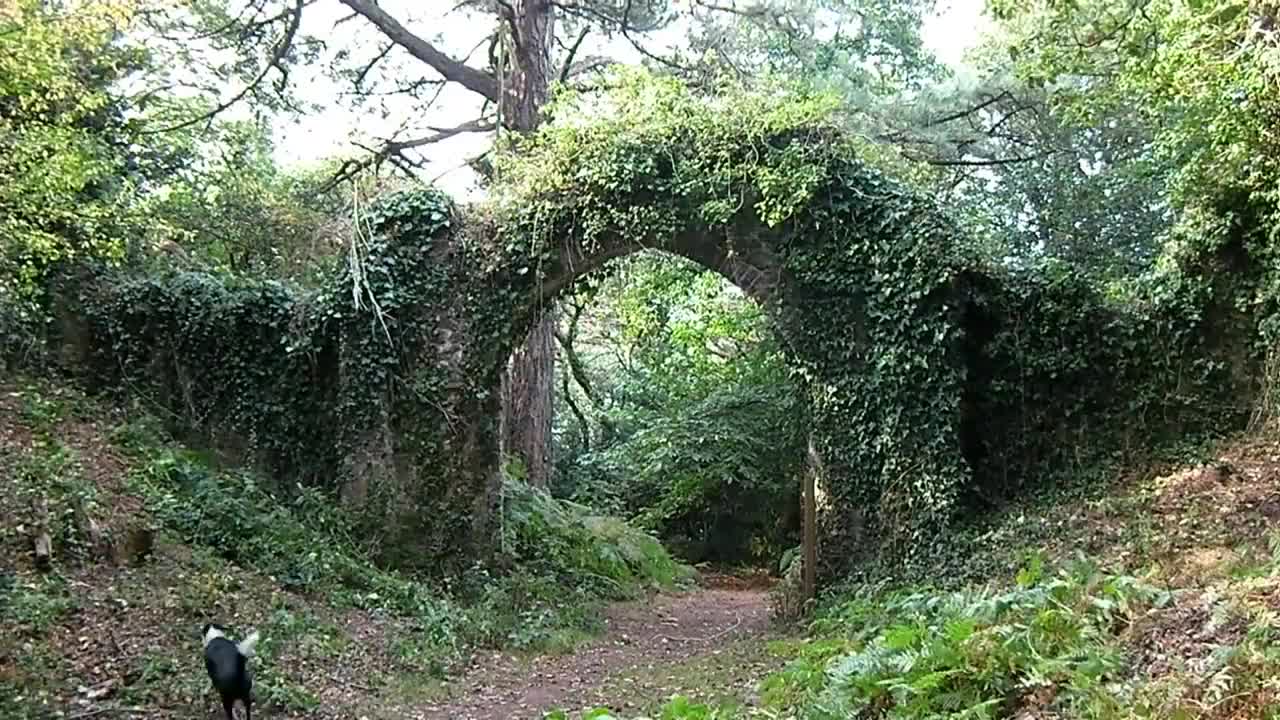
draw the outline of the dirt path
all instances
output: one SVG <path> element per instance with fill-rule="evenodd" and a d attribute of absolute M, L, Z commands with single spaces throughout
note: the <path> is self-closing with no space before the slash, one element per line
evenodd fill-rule
<path fill-rule="evenodd" d="M 542 717 L 543 712 L 556 708 L 573 711 L 614 702 L 628 707 L 614 708 L 627 711 L 661 701 L 674 692 L 710 693 L 736 689 L 746 699 L 763 668 L 764 639 L 769 629 L 770 615 L 766 588 L 713 577 L 702 588 L 679 595 L 659 595 L 647 601 L 614 605 L 606 613 L 606 633 L 572 654 L 521 660 L 503 655 L 484 659 L 455 686 L 454 698 L 421 709 L 420 718 L 463 720 L 519 720 Z M 709 660 L 727 673 L 692 667 Z M 712 681 L 721 687 L 698 687 Z"/>

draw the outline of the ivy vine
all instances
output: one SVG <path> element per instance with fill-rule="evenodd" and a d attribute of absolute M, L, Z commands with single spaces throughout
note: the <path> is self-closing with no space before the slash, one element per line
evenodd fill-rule
<path fill-rule="evenodd" d="M 1249 327 L 1250 317 L 1223 310 L 1250 287 L 1248 276 L 1227 288 L 1212 284 L 1218 256 L 1208 250 L 1109 297 L 1058 265 L 1017 274 L 996 269 L 976 257 L 941 209 L 861 161 L 857 143 L 840 132 L 826 98 L 737 93 L 708 103 L 670 81 L 624 73 L 604 113 L 561 99 L 555 120 L 499 155 L 491 202 L 465 212 L 428 187 L 384 197 L 360 225 L 369 230 L 323 292 L 303 297 L 274 284 L 250 284 L 190 273 L 139 279 L 101 273 L 78 282 L 78 315 L 88 320 L 91 376 L 114 387 L 146 391 L 186 428 L 231 434 L 282 477 L 339 490 L 367 481 L 368 532 L 389 562 L 420 564 L 485 550 L 497 487 L 496 392 L 501 365 L 555 292 L 621 254 L 647 246 L 725 265 L 740 260 L 774 278 L 759 292 L 812 403 L 807 419 L 824 471 L 823 556 L 834 570 L 878 547 L 910 554 L 933 543 L 957 514 L 1046 482 L 1085 455 L 1093 458 L 1241 421 L 1240 394 L 1256 358 L 1228 328 Z"/>

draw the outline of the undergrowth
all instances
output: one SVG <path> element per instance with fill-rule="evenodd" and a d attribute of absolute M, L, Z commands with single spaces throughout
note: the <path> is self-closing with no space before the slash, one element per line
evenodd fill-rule
<path fill-rule="evenodd" d="M 785 667 L 763 679 L 756 708 L 703 704 L 675 696 L 650 717 L 626 716 L 634 720 L 727 720 L 737 718 L 773 718 L 777 720 L 1071 718 L 1110 720 L 1276 717 L 1280 671 L 1280 614 L 1272 607 L 1280 587 L 1280 540 L 1272 539 L 1272 557 L 1238 574 L 1249 579 L 1230 589 L 1170 591 L 1146 576 L 1110 573 L 1083 557 L 1052 572 L 1034 555 L 1008 587 L 943 591 L 922 587 L 892 589 L 868 585 L 822 608 L 803 639 L 775 640 L 770 652 L 789 658 Z M 1154 656 L 1149 649 L 1167 626 L 1191 638 L 1217 634 L 1199 653 L 1158 672 L 1152 665 L 1186 648 L 1158 647 Z M 1187 629 L 1176 623 L 1203 602 L 1205 616 Z M 580 716 L 584 720 L 619 720 L 624 716 L 598 708 Z M 559 711 L 546 718 L 568 720 L 571 716 Z"/>
<path fill-rule="evenodd" d="M 1048 689 L 1055 710 L 1082 717 L 1116 701 L 1109 686 L 1126 664 L 1119 634 L 1142 612 L 1169 603 L 1170 594 L 1132 576 L 1104 574 L 1083 560 L 1056 574 L 1045 574 L 1037 561 L 1020 572 L 1014 589 L 999 591 L 974 590 L 937 594 L 926 592 L 867 593 L 836 605 L 815 623 L 814 631 L 827 642 L 803 647 L 787 668 L 764 683 L 765 700 L 773 706 L 806 708 L 803 716 L 816 719 L 878 716 L 893 718 L 946 717 L 996 718 L 1040 702 L 1037 693 Z"/>
<path fill-rule="evenodd" d="M 340 657 L 351 641 L 348 631 L 329 620 L 358 609 L 364 618 L 393 617 L 397 630 L 385 653 L 396 667 L 368 679 L 377 686 L 396 672 L 412 673 L 419 685 L 442 677 L 479 647 L 539 652 L 568 650 L 599 628 L 599 604 L 673 586 L 692 572 L 674 561 L 656 540 L 616 519 L 598 516 L 508 477 L 504 513 L 504 547 L 499 562 L 430 577 L 387 570 L 375 564 L 376 550 L 358 540 L 353 519 L 327 494 L 315 488 L 280 488 L 249 469 L 227 466 L 172 439 L 150 413 L 105 408 L 75 392 L 32 381 L 5 391 L 18 411 L 7 419 L 31 439 L 24 445 L 0 439 L 0 472 L 19 519 L 27 506 L 48 506 L 54 547 L 53 566 L 42 572 L 23 560 L 14 573 L 0 573 L 0 703 L 38 718 L 77 695 L 76 663 L 60 644 L 80 611 L 77 587 L 110 574 L 121 607 L 180 616 L 157 630 L 165 639 L 137 658 L 118 701 L 143 706 L 199 698 L 209 688 L 182 668 L 195 628 L 208 619 L 244 625 L 246 609 L 265 638 L 259 646 L 259 699 L 266 708 L 307 713 L 320 703 L 308 675 L 295 667 L 298 658 Z M 158 552 L 104 569 L 109 558 L 85 551 L 84 523 L 93 516 L 129 518 L 156 530 Z M 30 553 L 30 529 L 7 520 L 0 538 L 14 553 Z M 144 583 L 162 577 L 166 588 L 136 587 L 133 572 Z M 128 418 L 95 426 L 88 418 Z M 111 454 L 109 473 L 97 453 Z M 251 597 L 252 609 L 236 606 Z"/>
<path fill-rule="evenodd" d="M 810 720 L 843 720 L 847 718 L 1000 718 L 1033 701 L 1042 689 L 1060 689 L 1053 698 L 1054 708 L 1070 712 L 1071 716 L 1092 716 L 1095 709 L 1118 703 L 1109 686 L 1125 665 L 1125 656 L 1118 639 L 1125 628 L 1145 610 L 1169 603 L 1170 594 L 1131 576 L 1106 575 L 1085 561 L 1052 575 L 1036 560 L 1019 574 L 1015 588 L 1002 591 L 973 590 L 945 593 L 867 589 L 825 609 L 810 627 L 810 638 L 774 649 L 793 656 L 787 666 L 762 682 L 762 707 L 750 713 L 767 717 L 798 717 Z M 744 713 L 674 698 L 657 716 L 666 719 L 741 717 Z M 582 717 L 614 717 L 607 714 Z"/>
<path fill-rule="evenodd" d="M 595 628 L 595 604 L 606 600 L 637 596 L 646 589 L 670 588 L 688 572 L 672 559 L 657 541 L 617 520 L 594 516 L 585 508 L 560 501 L 517 480 L 506 478 L 505 529 L 508 561 L 502 573 L 477 563 L 454 578 L 419 578 L 377 567 L 372 549 L 357 542 L 350 518 L 322 491 L 298 486 L 284 497 L 247 469 L 221 468 L 201 454 L 158 440 L 154 430 L 137 423 L 122 428 L 115 438 L 136 457 L 131 479 L 159 524 L 190 545 L 207 547 L 228 561 L 270 576 L 285 589 L 341 606 L 384 611 L 412 619 L 419 633 L 400 642 L 404 653 L 429 661 L 441 671 L 471 646 L 545 650 L 564 650 Z"/>

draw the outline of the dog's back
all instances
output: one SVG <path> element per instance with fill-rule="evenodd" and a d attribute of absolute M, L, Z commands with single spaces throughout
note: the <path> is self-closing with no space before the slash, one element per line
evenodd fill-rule
<path fill-rule="evenodd" d="M 252 680 L 247 665 L 247 658 L 253 654 L 259 633 L 254 632 L 241 643 L 234 643 L 227 638 L 219 626 L 205 625 L 204 630 L 204 653 L 207 672 L 215 689 L 220 695 L 228 720 L 233 720 L 233 708 L 235 701 L 240 700 L 245 707 L 246 717 L 250 717 Z"/>
<path fill-rule="evenodd" d="M 224 698 L 229 697 L 236 700 L 242 700 L 248 697 L 251 689 L 251 683 L 247 669 L 246 657 L 241 654 L 235 643 L 220 637 L 210 640 L 205 649 L 205 657 L 206 667 L 214 687 Z"/>

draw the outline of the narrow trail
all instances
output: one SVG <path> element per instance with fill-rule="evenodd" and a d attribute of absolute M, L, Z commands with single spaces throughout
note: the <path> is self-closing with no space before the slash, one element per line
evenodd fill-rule
<path fill-rule="evenodd" d="M 764 641 L 771 625 L 767 589 L 721 577 L 711 577 L 695 590 L 675 595 L 661 594 L 644 601 L 615 604 L 606 611 L 606 632 L 570 654 L 522 659 L 500 654 L 484 658 L 454 686 L 451 698 L 419 709 L 418 717 L 434 720 L 526 720 L 556 708 L 574 711 L 596 706 L 623 705 L 614 709 L 630 712 L 665 699 L 673 692 L 735 694 L 747 700 L 764 666 Z M 712 680 L 718 688 L 699 687 Z M 700 664 L 725 667 L 694 667 Z"/>

